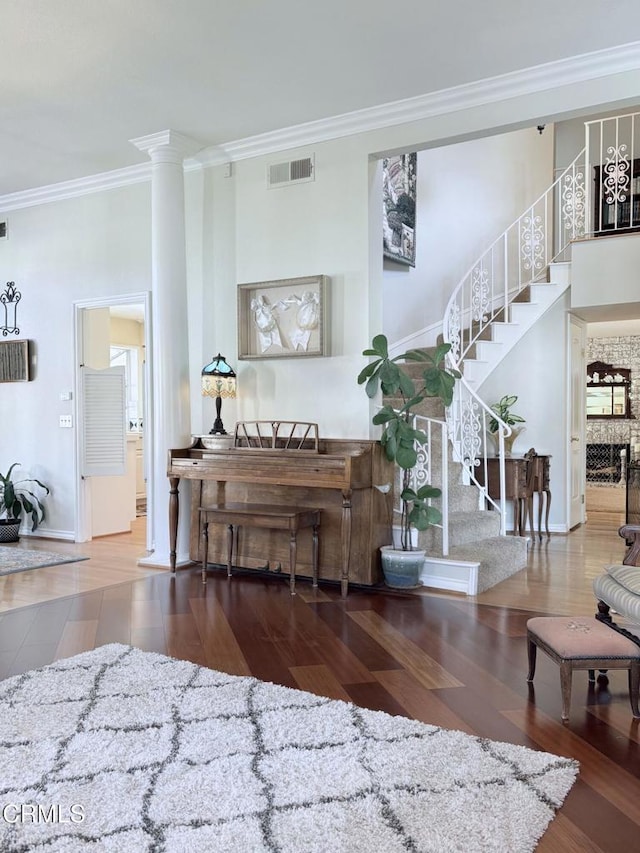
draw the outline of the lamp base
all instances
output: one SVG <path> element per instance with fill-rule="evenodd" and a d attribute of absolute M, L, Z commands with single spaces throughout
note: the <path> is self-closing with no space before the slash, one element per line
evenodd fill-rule
<path fill-rule="evenodd" d="M 225 435 L 229 434 L 225 431 L 221 416 L 222 399 L 218 395 L 215 400 L 216 412 L 216 417 L 214 421 L 213 426 L 209 434 L 212 435 Z"/>

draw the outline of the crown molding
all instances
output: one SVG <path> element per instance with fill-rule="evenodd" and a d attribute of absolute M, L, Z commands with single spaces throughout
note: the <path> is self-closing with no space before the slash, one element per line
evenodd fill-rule
<path fill-rule="evenodd" d="M 629 71 L 640 70 L 640 40 L 628 44 L 556 61 L 426 94 L 299 125 L 226 143 L 203 150 L 198 156 L 199 163 L 207 166 L 259 156 L 419 120 L 487 104 Z"/>
<path fill-rule="evenodd" d="M 423 119 L 621 73 L 640 70 L 640 40 L 627 44 L 564 59 L 426 94 L 221 144 L 193 152 L 194 141 L 172 131 L 164 131 L 130 141 L 142 151 L 163 145 L 187 143 L 185 153 L 192 153 L 184 162 L 185 172 L 226 163 L 261 156 Z M 82 178 L 0 196 L 0 213 L 151 180 L 151 163 L 149 162 Z"/>
<path fill-rule="evenodd" d="M 4 195 L 0 197 L 0 213 L 16 210 L 72 198 L 110 189 L 119 188 L 151 180 L 152 162 L 145 163 L 86 177 Z"/>

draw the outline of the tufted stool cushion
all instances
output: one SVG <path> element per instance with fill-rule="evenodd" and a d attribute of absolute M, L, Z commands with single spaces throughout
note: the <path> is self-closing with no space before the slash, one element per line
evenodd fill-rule
<path fill-rule="evenodd" d="M 572 673 L 574 669 L 588 669 L 592 681 L 595 669 L 629 669 L 629 696 L 634 717 L 639 717 L 638 694 L 640 687 L 640 646 L 593 617 L 536 617 L 528 620 L 527 629 L 529 664 L 528 681 L 532 681 L 535 673 L 536 649 L 541 647 L 560 667 L 563 706 L 562 711 L 562 721 L 568 720 L 570 703 Z"/>

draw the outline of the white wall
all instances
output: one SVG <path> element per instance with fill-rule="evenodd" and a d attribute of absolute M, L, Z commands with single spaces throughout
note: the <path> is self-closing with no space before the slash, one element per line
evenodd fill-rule
<path fill-rule="evenodd" d="M 145 291 L 150 288 L 150 215 L 149 186 L 144 184 L 11 212 L 10 240 L 0 243 L 0 266 L 2 282 L 13 279 L 23 295 L 17 311 L 21 337 L 33 341 L 34 359 L 33 381 L 26 383 L 7 383 L 0 386 L 0 469 L 5 470 L 14 461 L 21 462 L 26 472 L 41 479 L 53 489 L 47 501 L 47 520 L 38 533 L 71 538 L 74 529 L 75 481 L 74 429 L 61 429 L 58 425 L 59 414 L 73 414 L 75 401 L 60 401 L 60 394 L 74 389 L 74 348 L 73 301 L 106 295 Z"/>
<path fill-rule="evenodd" d="M 550 483 L 552 498 L 549 522 L 551 531 L 564 532 L 568 531 L 567 516 L 566 472 L 568 439 L 566 386 L 567 368 L 567 333 L 566 320 L 569 298 L 567 291 L 522 338 L 479 389 L 480 396 L 490 405 L 505 395 L 515 394 L 519 398 L 512 409 L 525 419 L 525 431 L 519 435 L 514 446 L 514 455 L 521 455 L 533 446 L 538 454 L 550 454 Z"/>
<path fill-rule="evenodd" d="M 268 190 L 265 170 L 272 157 L 258 158 L 235 164 L 235 219 L 236 277 L 216 287 L 217 304 L 225 303 L 229 323 L 231 303 L 235 314 L 236 284 L 322 274 L 330 277 L 330 357 L 281 358 L 236 361 L 238 378 L 237 419 L 264 419 L 307 420 L 319 423 L 320 434 L 325 437 L 367 437 L 369 429 L 369 401 L 355 379 L 365 362 L 360 354 L 369 342 L 369 289 L 368 266 L 369 238 L 369 162 L 361 143 L 353 139 L 325 143 L 315 147 L 316 176 L 313 182 Z M 291 159 L 304 156 L 309 150 L 286 152 Z"/>
<path fill-rule="evenodd" d="M 553 125 L 540 135 L 535 127 L 418 152 L 417 174 L 416 249 L 416 267 L 412 268 L 385 259 L 383 294 L 384 331 L 392 342 L 422 333 L 420 340 L 412 340 L 411 344 L 432 344 L 440 330 L 448 298 L 470 268 L 491 243 L 549 187 L 553 179 Z"/>
<path fill-rule="evenodd" d="M 572 278 L 571 301 L 572 308 L 587 319 L 596 319 L 580 309 L 607 306 L 613 310 L 610 317 L 602 316 L 601 319 L 640 318 L 640 235 L 636 234 L 610 236 L 574 243 L 572 250 Z"/>

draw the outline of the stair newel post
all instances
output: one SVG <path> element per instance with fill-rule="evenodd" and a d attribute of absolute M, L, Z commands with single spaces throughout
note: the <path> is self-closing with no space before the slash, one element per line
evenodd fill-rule
<path fill-rule="evenodd" d="M 585 234 L 590 234 L 593 232 L 594 224 L 592 221 L 591 204 L 591 193 L 590 186 L 591 182 L 588 178 L 590 169 L 590 142 L 589 123 L 585 123 L 585 185 L 584 189 L 585 197 Z"/>
<path fill-rule="evenodd" d="M 508 236 L 508 232 L 505 232 L 503 236 L 504 264 L 503 303 L 504 321 L 508 321 L 508 306 L 509 302 L 508 297 L 509 267 Z"/>
<path fill-rule="evenodd" d="M 442 551 L 445 558 L 449 553 L 449 502 L 448 487 L 449 483 L 448 462 L 448 444 L 446 422 L 443 422 L 440 427 L 441 433 L 441 508 L 442 514 Z"/>
<path fill-rule="evenodd" d="M 505 462 L 504 433 L 505 427 L 501 425 L 498 430 L 499 440 L 499 477 L 502 512 L 500 517 L 501 527 L 501 535 L 506 535 L 506 485 Z M 514 522 L 514 530 L 515 528 L 515 520 Z"/>

